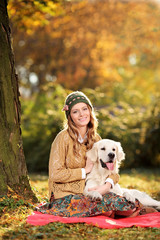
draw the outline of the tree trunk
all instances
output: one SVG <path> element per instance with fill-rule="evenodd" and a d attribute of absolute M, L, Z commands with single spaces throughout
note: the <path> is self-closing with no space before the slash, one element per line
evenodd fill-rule
<path fill-rule="evenodd" d="M 20 117 L 21 107 L 19 99 L 18 78 L 15 72 L 14 59 L 13 52 L 11 47 L 11 43 L 10 30 L 7 9 L 7 0 L 1 0 L 0 3 L 0 195 L 6 195 L 8 191 L 8 186 L 14 191 L 19 193 L 20 195 L 24 195 L 26 199 L 31 198 L 37 200 L 31 189 L 28 178 L 27 173 L 27 169 L 23 149 L 21 133 L 20 124 Z"/>

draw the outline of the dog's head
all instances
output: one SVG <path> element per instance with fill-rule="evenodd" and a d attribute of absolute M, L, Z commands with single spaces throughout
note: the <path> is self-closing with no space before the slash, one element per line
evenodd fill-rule
<path fill-rule="evenodd" d="M 105 168 L 112 171 L 114 169 L 119 167 L 120 163 L 125 157 L 125 155 L 120 143 L 109 139 L 104 139 L 94 143 L 94 144 L 91 150 L 88 151 L 86 155 L 87 155 L 87 157 L 91 159 L 92 162 L 94 162 L 98 161 L 103 169 L 104 168 Z"/>

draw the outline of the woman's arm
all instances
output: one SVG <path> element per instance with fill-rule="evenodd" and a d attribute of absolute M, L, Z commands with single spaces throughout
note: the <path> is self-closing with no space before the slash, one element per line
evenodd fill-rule
<path fill-rule="evenodd" d="M 114 185 L 114 184 L 118 183 L 120 177 L 119 174 L 112 174 L 108 177 L 110 178 L 107 178 L 105 183 L 106 184 L 102 185 L 88 189 L 88 191 L 92 191 L 96 190 L 97 191 L 102 195 L 103 195 L 110 191 L 110 190 Z M 107 181 L 108 180 L 110 181 Z"/>
<path fill-rule="evenodd" d="M 119 174 L 116 173 L 114 174 L 109 175 L 107 179 L 106 178 L 106 182 L 110 182 L 112 185 L 112 187 L 119 182 L 120 177 Z"/>
<path fill-rule="evenodd" d="M 112 185 L 110 184 L 112 183 L 107 182 L 103 185 L 98 186 L 91 188 L 89 188 L 88 191 L 92 191 L 96 190 L 97 191 L 102 195 L 103 195 L 110 191 Z"/>
<path fill-rule="evenodd" d="M 57 136 L 52 144 L 51 149 L 49 163 L 49 179 L 50 179 L 54 182 L 59 183 L 63 183 L 70 182 L 83 179 L 82 178 L 82 172 L 81 168 L 72 169 L 68 168 L 66 168 L 66 163 L 67 145 L 68 141 L 69 141 L 67 136 L 65 136 L 65 133 L 61 132 L 61 133 L 57 135 Z"/>

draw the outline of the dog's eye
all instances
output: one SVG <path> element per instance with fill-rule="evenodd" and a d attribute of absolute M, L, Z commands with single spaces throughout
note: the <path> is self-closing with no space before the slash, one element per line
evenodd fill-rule
<path fill-rule="evenodd" d="M 115 151 L 115 148 L 111 149 L 114 151 Z"/>
<path fill-rule="evenodd" d="M 104 151 L 105 151 L 105 147 L 104 147 L 102 148 L 100 149 Z"/>

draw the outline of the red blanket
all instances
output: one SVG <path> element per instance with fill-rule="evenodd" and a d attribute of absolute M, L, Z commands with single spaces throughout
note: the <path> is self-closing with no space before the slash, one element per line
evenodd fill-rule
<path fill-rule="evenodd" d="M 84 223 L 91 224 L 98 227 L 103 228 L 109 229 L 120 228 L 130 227 L 134 226 L 147 227 L 155 227 L 159 228 L 160 226 L 160 212 L 152 213 L 131 218 L 112 219 L 112 218 L 107 217 L 103 216 L 87 217 L 83 218 L 73 217 L 62 217 L 45 214 L 43 214 L 39 212 L 33 212 L 33 214 L 29 216 L 28 215 L 27 223 L 34 225 L 45 225 L 52 222 L 72 223 Z"/>

